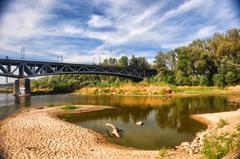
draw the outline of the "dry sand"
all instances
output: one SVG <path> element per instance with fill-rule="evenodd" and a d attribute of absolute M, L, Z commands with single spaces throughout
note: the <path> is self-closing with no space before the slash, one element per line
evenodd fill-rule
<path fill-rule="evenodd" d="M 209 127 L 214 128 L 216 127 L 219 120 L 222 119 L 226 120 L 229 124 L 224 127 L 230 127 L 234 126 L 239 123 L 240 123 L 240 109 L 239 109 L 235 111 L 224 112 L 216 113 L 197 114 L 191 115 L 191 119 L 192 118 L 200 122 L 207 124 Z"/>

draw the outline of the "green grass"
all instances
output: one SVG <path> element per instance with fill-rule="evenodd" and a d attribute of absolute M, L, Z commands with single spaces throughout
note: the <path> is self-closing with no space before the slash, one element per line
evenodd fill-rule
<path fill-rule="evenodd" d="M 78 106 L 70 105 L 66 105 L 61 109 L 68 110 L 72 110 L 80 108 Z"/>
<path fill-rule="evenodd" d="M 206 138 L 203 146 L 201 150 L 201 152 L 204 156 L 205 158 L 210 159 L 220 159 L 225 156 L 230 152 L 234 152 L 235 151 L 240 147 L 239 140 L 239 133 L 235 133 L 231 134 L 226 133 L 220 136 L 213 136 Z"/>
<path fill-rule="evenodd" d="M 165 147 L 162 147 L 159 151 L 159 157 L 160 159 L 165 157 L 167 155 L 168 151 L 169 150 Z"/>
<path fill-rule="evenodd" d="M 224 126 L 229 124 L 228 121 L 224 120 L 225 119 L 220 119 L 217 124 L 217 127 L 220 128 L 224 127 Z"/>

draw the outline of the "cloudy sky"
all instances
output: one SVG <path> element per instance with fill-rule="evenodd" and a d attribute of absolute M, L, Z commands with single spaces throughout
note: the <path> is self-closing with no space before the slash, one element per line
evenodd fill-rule
<path fill-rule="evenodd" d="M 20 49 L 25 46 L 27 59 L 55 61 L 57 56 L 62 54 L 65 62 L 92 63 L 94 56 L 98 61 L 99 55 L 101 59 L 125 55 L 129 56 L 134 53 L 137 56 L 146 56 L 150 62 L 151 62 L 158 51 L 166 51 L 186 44 L 197 38 L 204 39 L 209 37 L 215 32 L 223 32 L 231 28 L 240 26 L 240 8 L 238 0 L 4 0 L 0 0 L 0 58 L 7 55 L 11 58 L 20 58 Z"/>

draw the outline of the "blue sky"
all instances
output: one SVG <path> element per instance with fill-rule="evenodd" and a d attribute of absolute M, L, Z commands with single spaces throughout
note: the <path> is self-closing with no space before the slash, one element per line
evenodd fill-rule
<path fill-rule="evenodd" d="M 56 61 L 58 55 L 62 54 L 65 62 L 88 63 L 92 63 L 93 57 L 97 60 L 100 55 L 102 59 L 112 57 L 119 57 L 123 55 L 130 56 L 133 54 L 137 56 L 145 56 L 151 62 L 158 51 L 165 51 L 187 44 L 193 40 L 198 38 L 203 39 L 210 37 L 215 32 L 223 32 L 231 28 L 240 26 L 240 6 L 238 0 L 11 0 L 6 3 L 2 0 L 0 0 L 0 38 L 0 58 L 7 55 L 11 58 L 20 58 L 20 49 L 24 46 L 26 49 L 26 57 L 27 59 Z"/>

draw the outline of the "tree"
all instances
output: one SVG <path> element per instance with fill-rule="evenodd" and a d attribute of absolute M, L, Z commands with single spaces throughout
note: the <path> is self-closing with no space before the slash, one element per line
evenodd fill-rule
<path fill-rule="evenodd" d="M 213 77 L 213 81 L 215 86 L 222 87 L 225 85 L 224 78 L 222 74 L 215 74 Z"/>
<path fill-rule="evenodd" d="M 109 58 L 108 61 L 109 65 L 113 66 L 117 64 L 117 59 L 115 58 Z"/>
<path fill-rule="evenodd" d="M 153 68 L 157 70 L 158 74 L 157 77 L 159 80 L 160 81 L 166 82 L 172 84 L 174 84 L 175 77 L 173 71 L 171 69 L 175 66 L 173 66 L 172 62 L 169 62 L 173 59 L 169 59 L 172 57 L 171 54 L 164 54 L 163 52 L 159 52 L 155 58 Z"/>
<path fill-rule="evenodd" d="M 235 73 L 231 72 L 228 72 L 225 76 L 225 81 L 227 85 L 231 85 L 235 84 L 236 78 L 236 77 Z"/>
<path fill-rule="evenodd" d="M 128 58 L 127 56 L 122 56 L 119 60 L 118 58 L 118 62 L 117 62 L 120 67 L 128 67 L 129 63 Z"/>
<path fill-rule="evenodd" d="M 149 67 L 149 65 L 145 57 L 135 57 L 133 54 L 131 58 L 129 61 L 129 66 L 134 68 L 143 69 L 148 69 Z"/>
<path fill-rule="evenodd" d="M 108 59 L 104 59 L 102 65 L 106 66 L 110 64 L 109 63 Z"/>

